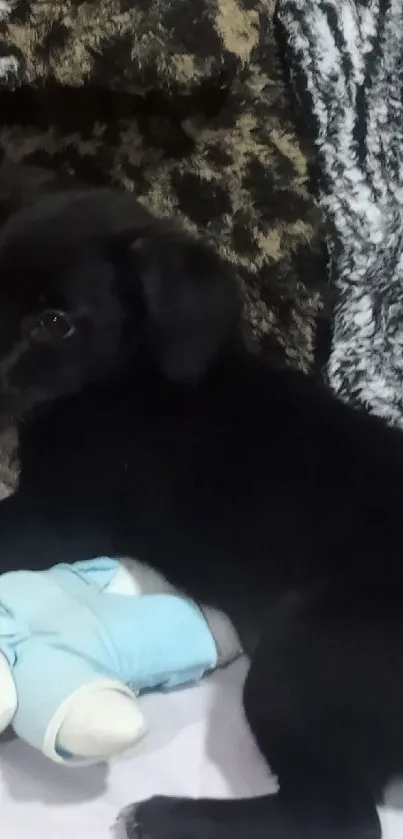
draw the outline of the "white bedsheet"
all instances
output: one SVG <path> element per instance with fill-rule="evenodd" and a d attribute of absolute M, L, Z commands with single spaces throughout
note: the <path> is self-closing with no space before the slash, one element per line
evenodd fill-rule
<path fill-rule="evenodd" d="M 151 731 L 139 747 L 110 765 L 68 770 L 54 765 L 16 740 L 0 743 L 0 810 L 1 834 L 8 839 L 92 839 L 117 839 L 123 836 L 115 818 L 123 806 L 156 793 L 234 797 L 260 794 L 275 789 L 275 785 L 258 753 L 242 718 L 241 701 L 241 687 L 246 668 L 245 661 L 239 661 L 227 669 L 215 675 L 196 688 L 162 696 L 150 695 L 144 701 Z M 403 835 L 403 812 L 388 807 L 382 813 L 385 839 L 400 839 Z M 394 804 L 398 806 L 399 795 L 394 793 Z M 403 795 L 399 796 L 403 808 Z"/>

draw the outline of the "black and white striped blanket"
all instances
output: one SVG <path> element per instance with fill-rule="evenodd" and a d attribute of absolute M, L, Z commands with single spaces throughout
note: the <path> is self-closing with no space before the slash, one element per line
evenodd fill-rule
<path fill-rule="evenodd" d="M 383 417 L 392 424 L 403 427 L 403 115 L 402 92 L 403 70 L 403 0 L 278 0 L 278 17 L 286 44 L 287 60 L 301 109 L 313 130 L 320 176 L 320 204 L 327 224 L 330 280 L 334 294 L 334 332 L 328 375 L 331 386 L 340 397 Z"/>

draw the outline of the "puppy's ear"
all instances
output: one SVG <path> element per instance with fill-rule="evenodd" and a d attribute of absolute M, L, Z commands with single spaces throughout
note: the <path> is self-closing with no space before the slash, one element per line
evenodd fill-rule
<path fill-rule="evenodd" d="M 148 321 L 147 327 L 150 346 L 165 374 L 174 381 L 185 383 L 196 382 L 205 372 L 216 355 L 228 345 L 238 332 L 241 307 L 238 287 L 228 268 L 222 264 L 218 256 L 202 242 L 175 231 L 163 230 L 159 236 L 140 237 L 131 246 L 133 258 L 136 262 L 141 280 Z"/>

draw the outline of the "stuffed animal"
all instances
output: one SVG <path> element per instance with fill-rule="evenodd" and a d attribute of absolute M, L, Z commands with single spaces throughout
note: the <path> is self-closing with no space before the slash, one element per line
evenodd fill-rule
<path fill-rule="evenodd" d="M 18 571 L 0 576 L 0 731 L 11 724 L 16 734 L 55 762 L 74 765 L 105 760 L 135 744 L 146 732 L 146 724 L 138 698 L 142 692 L 154 689 L 168 690 L 196 682 L 206 673 L 238 656 L 241 652 L 240 642 L 229 618 L 216 610 L 202 607 L 175 591 L 165 579 L 136 561 L 103 557 L 70 565 L 62 564 L 42 572 Z"/>

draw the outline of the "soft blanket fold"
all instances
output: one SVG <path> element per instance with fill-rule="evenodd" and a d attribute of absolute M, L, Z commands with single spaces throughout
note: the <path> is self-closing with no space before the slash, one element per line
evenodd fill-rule
<path fill-rule="evenodd" d="M 403 427 L 403 129 L 402 122 L 403 0 L 279 0 L 278 19 L 283 31 L 289 67 L 302 112 L 308 119 L 317 151 L 320 180 L 319 202 L 327 223 L 330 280 L 334 296 L 334 332 L 328 375 L 331 386 L 340 397 L 381 416 L 391 423 Z"/>

